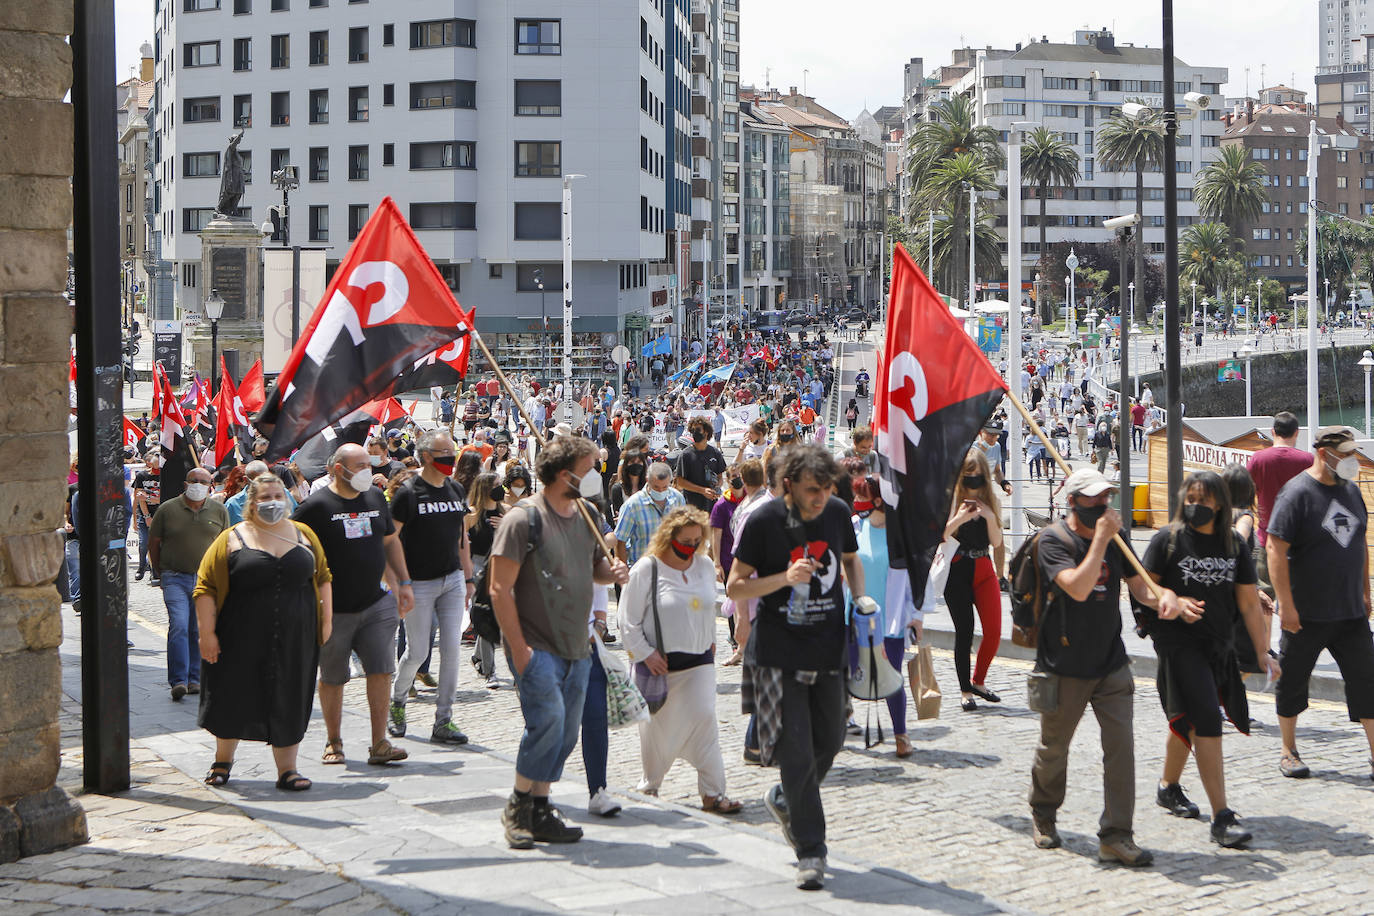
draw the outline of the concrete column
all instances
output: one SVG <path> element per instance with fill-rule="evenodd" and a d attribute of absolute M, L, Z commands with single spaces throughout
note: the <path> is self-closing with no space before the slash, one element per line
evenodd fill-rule
<path fill-rule="evenodd" d="M 67 277 L 67 230 L 73 214 L 69 181 L 73 157 L 73 110 L 62 101 L 71 83 L 71 49 L 65 41 L 73 26 L 72 0 L 29 0 L 0 4 L 0 122 L 0 392 L 0 461 L 8 470 L 0 489 L 0 863 L 86 841 L 85 812 L 56 782 L 60 759 L 59 705 L 61 677 L 58 649 L 62 636 L 59 598 L 53 584 L 63 558 L 62 528 L 67 464 L 68 364 L 72 316 L 63 294 Z"/>

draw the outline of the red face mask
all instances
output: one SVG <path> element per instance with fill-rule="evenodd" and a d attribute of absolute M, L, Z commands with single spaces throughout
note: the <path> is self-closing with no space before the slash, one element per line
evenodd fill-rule
<path fill-rule="evenodd" d="M 432 458 L 432 464 L 435 469 L 445 476 L 451 476 L 454 470 L 456 463 L 456 457 L 452 456 Z"/>
<path fill-rule="evenodd" d="M 700 545 L 691 545 L 685 544 L 674 538 L 670 540 L 670 547 L 674 553 L 679 559 L 686 560 L 691 558 Z"/>

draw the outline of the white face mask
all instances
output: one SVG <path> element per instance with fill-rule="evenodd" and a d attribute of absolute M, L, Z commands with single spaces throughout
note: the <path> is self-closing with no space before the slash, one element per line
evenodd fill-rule
<path fill-rule="evenodd" d="M 522 485 L 513 485 L 508 488 L 510 492 L 517 497 L 521 496 L 526 491 L 526 487 Z"/>
<path fill-rule="evenodd" d="M 262 523 L 269 525 L 279 522 L 285 517 L 287 505 L 284 500 L 259 502 L 256 507 L 256 514 Z"/>
<path fill-rule="evenodd" d="M 661 503 L 665 501 L 668 497 L 668 489 L 660 490 L 648 489 L 649 496 L 653 501 Z"/>
<path fill-rule="evenodd" d="M 371 488 L 373 473 L 370 468 L 363 468 L 351 474 L 347 481 L 350 487 L 360 492 L 364 492 Z"/>
<path fill-rule="evenodd" d="M 1336 476 L 1344 480 L 1350 481 L 1354 480 L 1358 477 L 1360 465 L 1357 458 L 1352 454 L 1338 460 L 1332 469 Z"/>
<path fill-rule="evenodd" d="M 372 467 L 379 467 L 383 465 L 386 459 L 382 456 L 376 455 L 369 455 L 369 462 Z"/>
<path fill-rule="evenodd" d="M 210 489 L 208 485 L 201 483 L 188 483 L 185 488 L 184 494 L 187 499 L 193 502 L 199 502 L 204 500 L 208 497 Z"/>
<path fill-rule="evenodd" d="M 601 478 L 598 472 L 593 468 L 580 478 L 577 487 L 579 495 L 589 499 L 601 495 Z"/>

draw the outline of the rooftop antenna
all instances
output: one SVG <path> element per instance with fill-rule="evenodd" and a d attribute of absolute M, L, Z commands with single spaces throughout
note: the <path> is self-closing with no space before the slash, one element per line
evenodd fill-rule
<path fill-rule="evenodd" d="M 771 88 L 771 68 L 766 66 L 765 71 L 765 90 Z"/>
<path fill-rule="evenodd" d="M 807 77 L 809 73 L 809 69 L 804 69 L 803 74 L 803 91 L 802 95 L 807 97 Z"/>
<path fill-rule="evenodd" d="M 1249 96 L 1249 87 L 1250 69 L 1248 66 L 1244 68 L 1245 72 L 1245 97 L 1248 98 Z"/>
<path fill-rule="evenodd" d="M 1260 72 L 1261 90 L 1265 88 L 1264 84 L 1265 82 L 1265 65 L 1261 64 L 1260 68 Z"/>

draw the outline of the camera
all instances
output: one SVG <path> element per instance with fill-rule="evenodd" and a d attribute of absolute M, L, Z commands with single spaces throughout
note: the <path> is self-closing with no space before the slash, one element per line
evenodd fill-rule
<path fill-rule="evenodd" d="M 1140 222 L 1140 218 L 1138 214 L 1133 213 L 1125 215 L 1111 218 L 1103 221 L 1103 226 L 1111 230 L 1115 230 L 1135 226 Z"/>

